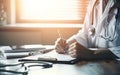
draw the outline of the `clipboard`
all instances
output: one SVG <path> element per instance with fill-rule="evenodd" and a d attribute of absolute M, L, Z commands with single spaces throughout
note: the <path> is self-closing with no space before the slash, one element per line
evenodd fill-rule
<path fill-rule="evenodd" d="M 72 57 L 67 54 L 58 54 L 54 49 L 53 51 L 43 54 L 41 54 L 30 56 L 23 58 L 19 59 L 20 62 L 34 62 L 38 63 L 42 61 L 47 62 L 57 63 L 62 64 L 74 64 L 78 62 L 78 60 L 77 59 Z"/>

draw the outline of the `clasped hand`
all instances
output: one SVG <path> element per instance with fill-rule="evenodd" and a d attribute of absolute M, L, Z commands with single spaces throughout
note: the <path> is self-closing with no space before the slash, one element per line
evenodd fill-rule
<path fill-rule="evenodd" d="M 56 52 L 64 54 L 64 53 L 68 53 L 71 57 L 77 58 L 88 59 L 91 57 L 92 57 L 93 52 L 89 50 L 89 49 L 85 47 L 80 44 L 75 40 L 71 43 L 67 43 L 65 39 L 58 38 L 55 43 L 55 48 Z"/>

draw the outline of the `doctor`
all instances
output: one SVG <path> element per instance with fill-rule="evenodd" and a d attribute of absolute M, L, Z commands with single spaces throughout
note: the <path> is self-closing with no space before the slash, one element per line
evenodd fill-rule
<path fill-rule="evenodd" d="M 84 25 L 83 29 L 76 34 L 71 37 L 70 38 L 66 40 L 61 38 L 58 38 L 56 42 L 55 41 L 55 46 L 56 52 L 61 53 L 67 53 L 73 57 L 75 58 L 82 59 L 109 59 L 120 58 L 120 1 L 118 0 L 90 0 L 89 5 L 88 7 L 86 16 L 84 21 Z"/>

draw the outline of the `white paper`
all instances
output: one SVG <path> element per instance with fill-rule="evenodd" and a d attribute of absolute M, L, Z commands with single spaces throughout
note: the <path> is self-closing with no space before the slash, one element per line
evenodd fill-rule
<path fill-rule="evenodd" d="M 29 52 L 21 52 L 19 53 L 6 53 L 4 54 L 8 57 L 6 58 L 15 58 L 22 57 L 29 56 Z"/>
<path fill-rule="evenodd" d="M 59 54 L 54 50 L 45 54 L 41 54 L 27 57 L 24 59 L 29 59 L 38 60 L 38 58 L 45 58 L 46 57 L 55 58 L 59 61 L 68 61 L 76 59 L 67 54 Z"/>

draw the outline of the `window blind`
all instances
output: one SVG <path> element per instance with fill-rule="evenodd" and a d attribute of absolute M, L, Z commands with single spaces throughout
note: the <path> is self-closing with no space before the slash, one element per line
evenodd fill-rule
<path fill-rule="evenodd" d="M 83 23 L 86 12 L 86 10 L 89 0 L 15 0 L 16 2 L 15 1 L 16 5 L 16 22 L 19 23 L 37 23 L 35 22 L 40 23 Z"/>

